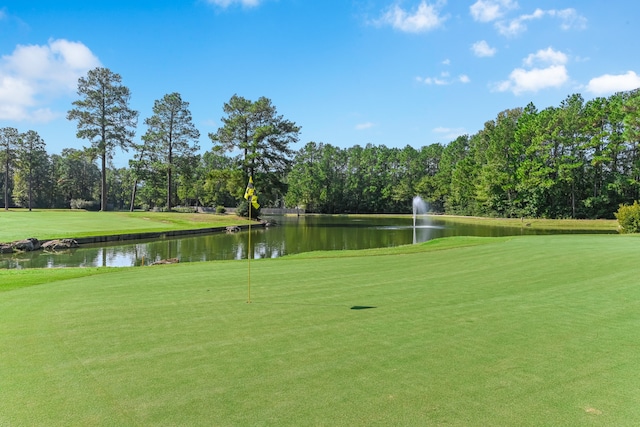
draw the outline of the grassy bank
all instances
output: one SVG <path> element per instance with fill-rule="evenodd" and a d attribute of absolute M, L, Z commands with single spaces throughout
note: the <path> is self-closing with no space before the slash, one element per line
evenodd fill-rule
<path fill-rule="evenodd" d="M 428 218 L 453 224 L 486 225 L 492 226 L 516 228 L 525 227 L 537 230 L 559 230 L 608 231 L 613 232 L 617 231 L 618 225 L 617 220 L 601 219 L 591 220 L 569 219 L 515 218 L 495 218 L 448 215 L 427 215 Z M 368 218 L 376 216 L 390 218 L 405 218 L 412 216 L 409 214 L 400 214 L 362 215 L 354 214 L 348 216 Z"/>
<path fill-rule="evenodd" d="M 33 237 L 43 240 L 57 238 L 69 238 L 163 231 L 184 230 L 246 224 L 247 220 L 234 215 L 197 214 L 172 212 L 168 213 L 154 212 L 91 212 L 79 210 L 35 210 L 31 212 L 24 210 L 17 209 L 6 211 L 0 210 L 0 242 L 6 242 Z"/>
<path fill-rule="evenodd" d="M 520 218 L 498 218 L 472 217 L 445 215 L 437 215 L 432 218 L 452 223 L 512 227 L 525 227 L 537 230 L 573 230 L 596 231 L 616 231 L 618 227 L 617 220 L 598 219 L 594 220 L 564 219 L 542 219 Z"/>
<path fill-rule="evenodd" d="M 640 288 L 635 267 L 640 253 L 639 237 L 611 235 L 565 235 L 500 238 L 449 238 L 412 246 L 365 251 L 311 254 L 251 261 L 252 303 L 247 305 L 247 262 L 225 261 L 139 268 L 16 272 L 0 271 L 0 283 L 24 283 L 0 294 L 0 425 L 94 426 L 107 425 L 318 425 L 347 426 L 396 425 L 637 425 L 640 421 L 639 399 Z"/>

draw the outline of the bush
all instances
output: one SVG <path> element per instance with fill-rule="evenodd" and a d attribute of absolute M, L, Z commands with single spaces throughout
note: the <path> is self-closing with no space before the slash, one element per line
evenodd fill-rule
<path fill-rule="evenodd" d="M 215 212 L 218 214 L 222 214 L 226 213 L 226 210 L 224 206 L 219 205 L 217 206 L 216 207 Z"/>
<path fill-rule="evenodd" d="M 621 205 L 615 215 L 617 219 L 619 224 L 619 228 L 621 233 L 640 233 L 640 204 L 638 204 L 638 201 L 634 201 L 634 204 L 630 206 L 628 205 Z"/>
<path fill-rule="evenodd" d="M 90 211 L 96 211 L 100 210 L 100 204 L 98 201 L 79 199 L 70 199 L 70 209 L 82 209 Z"/>
<path fill-rule="evenodd" d="M 236 213 L 238 216 L 247 217 L 249 216 L 249 207 L 251 207 L 251 218 L 254 219 L 259 218 L 260 212 L 260 208 L 256 209 L 247 201 L 243 199 L 239 204 L 237 207 Z"/>

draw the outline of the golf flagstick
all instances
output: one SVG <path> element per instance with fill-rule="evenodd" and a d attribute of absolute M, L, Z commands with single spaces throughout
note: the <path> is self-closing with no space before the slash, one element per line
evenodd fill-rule
<path fill-rule="evenodd" d="M 249 202 L 248 205 L 249 218 L 248 239 L 248 296 L 247 303 L 251 303 L 251 270 L 250 266 L 251 256 L 251 205 Z"/>

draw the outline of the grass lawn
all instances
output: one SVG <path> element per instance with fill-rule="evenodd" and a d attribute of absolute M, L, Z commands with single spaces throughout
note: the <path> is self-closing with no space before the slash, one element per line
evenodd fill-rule
<path fill-rule="evenodd" d="M 525 227 L 538 230 L 572 230 L 595 231 L 617 231 L 618 227 L 618 221 L 611 219 L 601 219 L 591 220 L 569 219 L 515 218 L 501 218 L 471 217 L 444 215 L 435 215 L 433 218 L 447 222 L 463 224 L 488 225 L 494 226 L 517 227 Z"/>
<path fill-rule="evenodd" d="M 490 426 L 605 425 L 640 425 L 640 284 L 638 280 L 639 237 L 611 235 L 560 235 L 499 238 L 448 238 L 419 245 L 351 252 L 313 253 L 251 262 L 251 304 L 247 304 L 247 261 L 222 261 L 120 269 L 0 271 L 0 426 L 243 425 L 283 426 L 318 425 L 334 426 L 415 425 Z"/>
<path fill-rule="evenodd" d="M 8 211 L 0 210 L 0 242 L 6 242 L 33 237 L 43 240 L 57 238 L 69 238 L 136 233 L 204 228 L 246 224 L 248 221 L 235 215 L 194 214 L 172 212 L 168 213 L 152 212 L 92 212 L 80 210 L 34 210 L 30 212 L 23 209 L 12 209 Z"/>

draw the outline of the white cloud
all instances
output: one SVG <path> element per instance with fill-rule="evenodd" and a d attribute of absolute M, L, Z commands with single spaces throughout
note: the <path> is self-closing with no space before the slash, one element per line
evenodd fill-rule
<path fill-rule="evenodd" d="M 567 9 L 559 10 L 552 9 L 548 10 L 543 10 L 538 8 L 531 14 L 524 14 L 507 22 L 503 21 L 496 22 L 495 25 L 499 33 L 505 36 L 516 36 L 526 31 L 527 27 L 526 22 L 541 19 L 547 16 L 554 18 L 559 18 L 561 21 L 560 27 L 564 30 L 579 29 L 577 30 L 585 29 L 587 21 L 586 18 L 578 14 L 576 10 L 571 8 Z"/>
<path fill-rule="evenodd" d="M 537 64 L 553 64 L 557 65 L 562 64 L 566 64 L 568 59 L 566 55 L 562 52 L 553 50 L 553 48 L 549 47 L 544 50 L 540 50 L 534 54 L 529 55 L 523 60 L 524 64 L 531 67 Z"/>
<path fill-rule="evenodd" d="M 471 48 L 475 56 L 482 57 L 490 57 L 494 56 L 497 51 L 495 48 L 490 47 L 488 43 L 484 39 L 473 44 Z"/>
<path fill-rule="evenodd" d="M 366 123 L 361 123 L 356 125 L 355 128 L 357 130 L 364 130 L 369 129 L 375 126 L 375 124 L 371 122 L 364 122 Z"/>
<path fill-rule="evenodd" d="M 591 79 L 587 86 L 587 91 L 588 91 L 596 95 L 601 95 L 612 94 L 616 92 L 633 90 L 640 87 L 640 77 L 633 71 L 628 71 L 626 74 L 614 75 L 607 74 Z"/>
<path fill-rule="evenodd" d="M 512 71 L 508 80 L 499 83 L 495 85 L 494 89 L 501 92 L 506 91 L 510 91 L 517 95 L 526 92 L 536 92 L 543 89 L 554 87 L 559 87 L 568 81 L 568 74 L 565 65 L 552 65 L 546 68 L 535 68 L 528 70 L 518 68 Z"/>
<path fill-rule="evenodd" d="M 397 4 L 390 8 L 381 18 L 378 23 L 382 25 L 389 25 L 398 30 L 411 33 L 419 33 L 429 31 L 439 27 L 448 17 L 439 15 L 440 8 L 447 2 L 443 0 L 439 0 L 436 4 L 429 4 L 423 0 L 415 11 L 411 13 L 403 9 Z"/>
<path fill-rule="evenodd" d="M 529 21 L 537 19 L 541 19 L 545 15 L 545 11 L 540 9 L 536 9 L 533 14 L 528 14 L 522 15 L 512 20 L 507 24 L 503 22 L 497 22 L 496 27 L 500 34 L 507 36 L 514 36 L 526 31 L 527 27 L 525 23 Z"/>
<path fill-rule="evenodd" d="M 561 25 L 562 30 L 568 30 L 575 29 L 582 30 L 587 27 L 587 19 L 584 17 L 578 14 L 576 10 L 572 8 L 561 10 L 551 10 L 547 12 L 552 16 L 556 16 L 562 20 Z"/>
<path fill-rule="evenodd" d="M 529 55 L 523 60 L 523 64 L 531 69 L 517 68 L 510 73 L 508 80 L 500 82 L 494 85 L 494 90 L 502 92 L 506 91 L 510 91 L 517 95 L 526 92 L 536 92 L 543 89 L 553 87 L 559 87 L 566 83 L 569 79 L 567 70 L 565 65 L 568 61 L 567 55 L 550 47 Z"/>
<path fill-rule="evenodd" d="M 445 72 L 444 72 L 438 77 L 416 77 L 416 81 L 428 85 L 446 85 L 450 84 L 450 81 L 448 80 L 449 74 Z"/>
<path fill-rule="evenodd" d="M 474 20 L 481 22 L 490 22 L 498 19 L 505 15 L 507 10 L 518 8 L 517 2 L 510 0 L 479 0 L 470 7 L 470 12 Z"/>
<path fill-rule="evenodd" d="M 470 79 L 467 75 L 463 74 L 459 75 L 456 79 L 452 79 L 449 72 L 443 72 L 437 77 L 416 77 L 416 82 L 427 85 L 434 85 L 441 86 L 448 85 L 452 84 L 456 82 L 463 83 L 469 83 Z"/>
<path fill-rule="evenodd" d="M 57 97 L 71 94 L 77 86 L 78 78 L 85 75 L 87 71 L 100 65 L 98 58 L 82 43 L 59 39 L 49 41 L 48 45 L 18 45 L 11 55 L 3 55 L 0 61 L 0 119 L 13 120 L 49 121 L 58 116 L 45 105 Z"/>
<path fill-rule="evenodd" d="M 244 7 L 255 7 L 260 4 L 262 0 L 207 0 L 210 4 L 224 8 L 237 4 L 239 4 Z"/>

